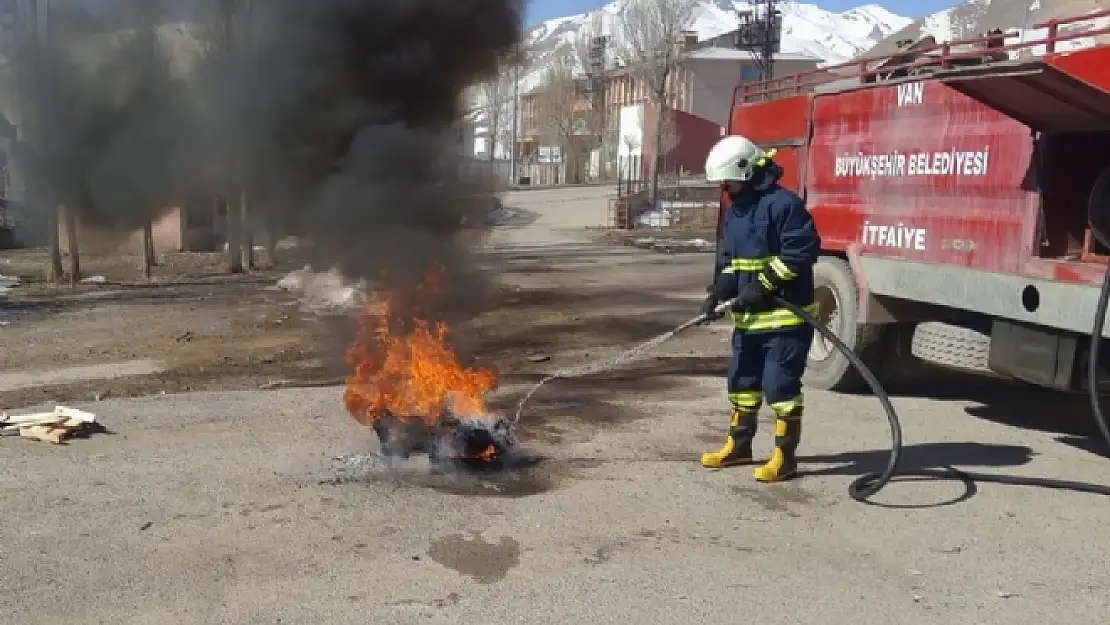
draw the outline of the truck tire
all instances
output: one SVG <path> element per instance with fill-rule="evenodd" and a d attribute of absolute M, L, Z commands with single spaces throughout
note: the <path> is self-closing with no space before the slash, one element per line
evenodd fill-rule
<path fill-rule="evenodd" d="M 859 325 L 858 320 L 859 305 L 857 284 L 848 264 L 841 258 L 824 256 L 814 265 L 814 290 L 818 311 L 817 318 L 823 322 L 870 367 L 876 360 L 876 351 L 883 333 L 883 325 Z M 819 389 L 843 392 L 853 392 L 868 389 L 866 382 L 846 358 L 831 344 L 818 334 L 814 338 L 813 346 L 810 351 L 804 382 L 807 386 Z"/>
<path fill-rule="evenodd" d="M 990 335 L 971 329 L 938 322 L 919 323 L 914 330 L 911 348 L 912 355 L 926 362 L 950 368 L 982 373 L 989 373 Z"/>

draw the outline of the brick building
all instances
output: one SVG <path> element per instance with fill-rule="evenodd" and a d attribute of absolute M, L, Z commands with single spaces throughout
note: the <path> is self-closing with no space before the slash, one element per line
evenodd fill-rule
<path fill-rule="evenodd" d="M 520 108 L 521 126 L 518 148 L 522 158 L 522 174 L 531 177 L 534 184 L 565 182 L 584 182 L 593 179 L 642 174 L 645 169 L 640 163 L 650 162 L 655 151 L 652 121 L 655 115 L 642 81 L 628 67 L 612 67 L 603 78 L 602 85 L 594 95 L 581 95 L 580 108 L 591 110 L 595 128 L 584 128 L 571 144 L 571 153 L 552 163 L 543 149 L 550 140 L 543 135 L 540 117 L 546 86 L 523 95 Z M 753 53 L 734 47 L 735 33 L 729 33 L 699 43 L 693 36 L 680 44 L 688 48 L 672 78 L 670 107 L 674 113 L 665 138 L 663 166 L 667 170 L 701 174 L 705 153 L 724 131 L 731 107 L 733 91 L 738 84 L 759 79 L 761 70 Z M 774 57 L 775 74 L 779 76 L 816 68 L 824 60 L 804 54 L 780 53 Z"/>

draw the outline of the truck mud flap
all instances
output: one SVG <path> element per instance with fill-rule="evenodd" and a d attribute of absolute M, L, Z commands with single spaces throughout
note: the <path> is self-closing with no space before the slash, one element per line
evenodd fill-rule
<path fill-rule="evenodd" d="M 1066 132 L 1110 130 L 1110 93 L 1087 83 L 1043 61 L 1039 60 L 988 65 L 938 71 L 934 77 L 951 88 L 991 107 L 1037 131 L 1048 132 Z"/>

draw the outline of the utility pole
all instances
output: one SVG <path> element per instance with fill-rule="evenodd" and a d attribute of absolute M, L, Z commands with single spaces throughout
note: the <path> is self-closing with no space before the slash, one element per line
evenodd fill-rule
<path fill-rule="evenodd" d="M 777 8 L 778 0 L 758 0 L 750 10 L 737 11 L 738 28 L 735 40 L 735 47 L 750 51 L 760 71 L 760 79 L 765 82 L 774 79 L 774 56 L 781 51 L 781 37 L 783 22 L 783 13 Z"/>
<path fill-rule="evenodd" d="M 599 127 L 597 128 L 599 156 L 599 176 L 604 176 L 607 119 L 606 100 L 605 96 L 607 89 L 606 72 L 607 50 L 611 40 L 609 35 L 594 35 L 590 40 L 587 58 L 586 77 L 581 91 L 589 100 L 595 116 L 595 120 Z"/>

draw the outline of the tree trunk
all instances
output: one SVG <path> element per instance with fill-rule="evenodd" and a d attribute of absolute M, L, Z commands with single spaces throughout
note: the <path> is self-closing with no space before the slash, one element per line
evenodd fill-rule
<path fill-rule="evenodd" d="M 154 267 L 159 265 L 154 245 L 153 230 L 153 222 L 148 222 L 145 228 L 144 237 L 144 244 L 150 259 L 150 265 Z"/>
<path fill-rule="evenodd" d="M 60 215 L 61 207 L 55 207 L 49 220 L 50 230 L 50 255 L 51 263 L 49 277 L 52 282 L 60 282 L 64 275 L 64 270 L 61 253 L 60 242 L 60 232 L 61 222 Z"/>
<path fill-rule="evenodd" d="M 143 249 L 143 274 L 145 278 L 151 278 L 153 273 L 153 268 L 155 263 L 154 258 L 153 233 L 152 223 L 148 221 L 143 229 L 142 245 Z"/>
<path fill-rule="evenodd" d="M 67 234 L 68 252 L 70 259 L 70 282 L 71 286 L 77 286 L 82 278 L 80 255 L 80 249 L 78 237 L 78 229 L 76 211 L 68 209 L 64 209 L 65 224 Z"/>
<path fill-rule="evenodd" d="M 240 189 L 239 207 L 241 214 L 242 234 L 242 263 L 245 268 L 252 270 L 257 269 L 257 265 L 255 261 L 253 235 L 248 207 L 248 196 L 245 186 Z"/>
<path fill-rule="evenodd" d="M 663 144 L 664 126 L 666 111 L 666 105 L 661 102 L 656 105 L 655 134 L 655 140 L 652 169 L 651 174 L 651 201 L 656 204 L 659 199 L 659 185 L 661 164 L 663 161 Z"/>
<path fill-rule="evenodd" d="M 234 209 L 229 201 L 225 198 L 220 198 L 225 207 L 226 232 L 228 261 L 228 273 L 244 273 L 242 251 L 242 226 L 241 221 L 242 215 L 241 211 Z"/>

